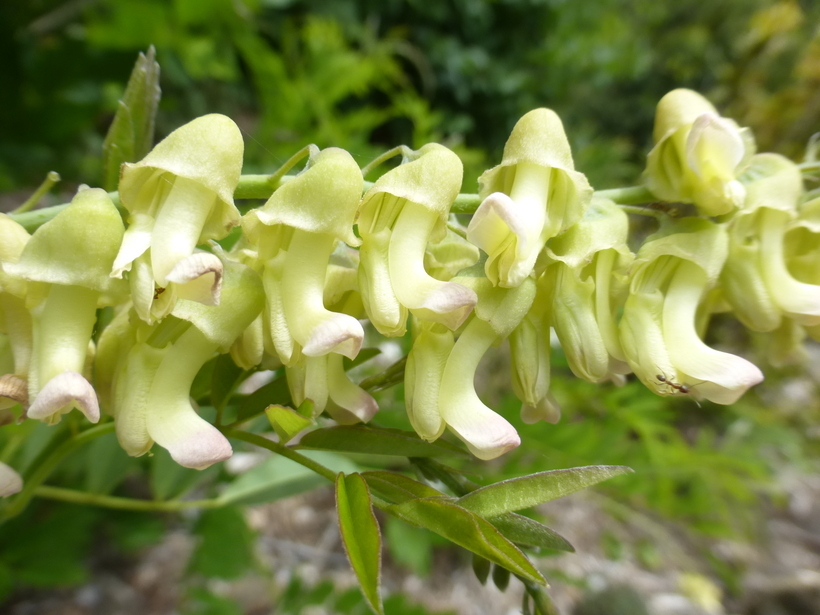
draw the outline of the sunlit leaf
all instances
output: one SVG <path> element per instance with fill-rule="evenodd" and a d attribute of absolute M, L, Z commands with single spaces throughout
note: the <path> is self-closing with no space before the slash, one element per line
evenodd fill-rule
<path fill-rule="evenodd" d="M 582 467 L 549 471 L 503 481 L 477 489 L 459 499 L 458 504 L 484 517 L 491 517 L 507 512 L 521 510 L 556 499 L 616 476 L 633 471 L 625 466 L 588 466 Z"/>
<path fill-rule="evenodd" d="M 516 574 L 530 581 L 544 585 L 545 580 L 523 553 L 486 520 L 454 503 L 439 497 L 410 500 L 387 508 L 388 512 L 407 522 L 420 527 L 424 527 Z"/>
<path fill-rule="evenodd" d="M 352 568 L 356 575 L 364 595 L 372 609 L 379 614 L 384 613 L 380 595 L 381 535 L 378 523 L 372 509 L 370 494 L 367 484 L 360 474 L 345 475 L 339 472 L 336 482 L 336 503 L 341 537 Z"/>

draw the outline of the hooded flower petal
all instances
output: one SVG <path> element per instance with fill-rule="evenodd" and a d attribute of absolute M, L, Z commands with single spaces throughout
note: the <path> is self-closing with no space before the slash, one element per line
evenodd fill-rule
<path fill-rule="evenodd" d="M 129 227 L 111 271 L 111 277 L 121 277 L 123 272 L 133 269 L 133 263 L 147 254 L 149 258 L 141 264 L 149 267 L 151 277 L 160 289 L 166 288 L 171 281 L 168 276 L 185 278 L 188 283 L 193 283 L 191 266 L 179 264 L 194 255 L 195 246 L 208 240 L 223 238 L 239 221 L 239 213 L 233 203 L 233 193 L 239 180 L 242 162 L 243 146 L 241 133 L 231 119 L 214 114 L 201 117 L 178 129 L 161 142 L 140 163 L 124 165 L 119 187 L 120 200 L 129 212 Z M 205 269 L 206 281 L 198 283 L 200 287 L 211 285 L 213 292 L 206 294 L 190 288 L 166 296 L 159 307 L 151 305 L 146 292 L 141 293 L 142 300 L 136 303 L 140 317 L 150 323 L 170 312 L 177 296 L 200 298 L 213 302 L 218 300 L 219 288 L 212 271 Z M 137 271 L 137 275 L 146 278 L 145 271 Z M 143 280 L 137 287 L 147 286 L 147 280 Z"/>
<path fill-rule="evenodd" d="M 670 201 L 694 202 L 703 214 L 714 216 L 725 214 L 742 205 L 746 191 L 737 178 L 753 153 L 754 145 L 747 130 L 741 129 L 731 120 L 720 117 L 712 105 L 704 98 L 692 90 L 676 89 L 664 96 L 658 104 L 654 132 L 655 146 L 648 156 L 645 178 L 649 189 L 660 198 Z"/>
<path fill-rule="evenodd" d="M 475 390 L 474 379 L 478 364 L 497 336 L 495 329 L 488 323 L 474 315 L 456 342 L 447 360 L 442 377 L 439 398 L 439 412 L 444 422 L 467 446 L 476 457 L 485 460 L 496 458 L 520 444 L 520 439 L 514 427 L 502 417 L 490 409 L 479 399 Z"/>
<path fill-rule="evenodd" d="M 348 315 L 329 311 L 324 304 L 324 290 L 328 264 L 338 239 L 356 245 L 358 241 L 352 231 L 353 220 L 361 193 L 363 182 L 359 167 L 346 151 L 335 148 L 319 151 L 313 149 L 308 168 L 277 190 L 262 208 L 250 212 L 243 220 L 243 229 L 249 240 L 257 246 L 267 298 L 267 317 L 264 324 L 282 363 L 293 366 L 301 353 L 310 356 L 319 356 L 332 352 L 354 358 L 360 349 L 364 332 L 358 320 Z"/>
<path fill-rule="evenodd" d="M 763 380 L 763 375 L 757 367 L 743 358 L 710 348 L 702 342 L 695 329 L 696 311 L 706 287 L 706 273 L 694 263 L 683 261 L 678 267 L 670 282 L 663 308 L 664 337 L 669 353 L 670 359 L 692 391 L 697 387 L 696 394 L 719 404 L 732 404 L 748 389 Z"/>
<path fill-rule="evenodd" d="M 546 241 L 568 228 L 581 218 L 592 196 L 592 191 L 584 175 L 575 171 L 569 146 L 561 121 L 555 113 L 547 109 L 537 109 L 524 115 L 515 126 L 506 144 L 501 164 L 483 174 L 479 179 L 482 202 L 468 227 L 467 238 L 487 253 L 486 274 L 495 286 L 514 287 L 530 274 L 537 258 Z"/>
<path fill-rule="evenodd" d="M 358 223 L 363 243 L 359 277 L 366 310 L 377 329 L 385 335 L 395 336 L 404 334 L 408 310 L 418 318 L 442 323 L 454 330 L 463 323 L 476 301 L 474 293 L 460 285 L 433 278 L 425 268 L 425 252 L 429 241 L 441 240 L 445 235 L 448 212 L 460 189 L 463 171 L 461 161 L 452 151 L 438 144 L 427 144 L 417 152 L 410 152 L 401 165 L 382 176 L 362 199 Z"/>
<path fill-rule="evenodd" d="M 39 419 L 51 423 L 59 422 L 61 414 L 66 414 L 76 407 L 92 423 L 99 422 L 100 412 L 96 394 L 92 386 L 81 374 L 71 371 L 66 371 L 52 377 L 40 391 L 27 411 L 27 417 L 35 419 Z"/>

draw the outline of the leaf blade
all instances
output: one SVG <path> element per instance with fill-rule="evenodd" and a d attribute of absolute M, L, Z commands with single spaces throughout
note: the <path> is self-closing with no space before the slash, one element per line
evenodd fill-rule
<path fill-rule="evenodd" d="M 587 466 L 581 467 L 548 471 L 503 481 L 480 488 L 460 498 L 457 504 L 486 518 L 531 507 L 564 496 L 613 477 L 633 470 L 624 466 Z"/>
<path fill-rule="evenodd" d="M 382 545 L 381 533 L 373 509 L 368 485 L 362 476 L 355 473 L 346 476 L 339 472 L 336 482 L 336 502 L 340 531 L 347 556 L 356 575 L 365 598 L 373 611 L 381 615 L 384 613 L 380 594 L 381 549 Z"/>
<path fill-rule="evenodd" d="M 336 426 L 316 430 L 305 435 L 301 440 L 298 448 L 329 450 L 340 452 L 350 452 L 392 456 L 415 457 L 468 456 L 466 452 L 454 445 L 442 440 L 430 443 L 419 438 L 415 433 L 396 429 L 380 428 L 361 425 L 350 425 L 348 426 Z"/>
<path fill-rule="evenodd" d="M 403 503 L 389 506 L 386 511 L 413 525 L 426 528 L 486 559 L 509 570 L 518 575 L 540 585 L 546 585 L 546 581 L 525 555 L 490 523 L 481 517 L 442 497 L 409 500 Z"/>

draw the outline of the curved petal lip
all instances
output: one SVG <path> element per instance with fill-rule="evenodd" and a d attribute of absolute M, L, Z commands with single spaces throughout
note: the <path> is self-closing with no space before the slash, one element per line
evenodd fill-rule
<path fill-rule="evenodd" d="M 79 409 L 91 423 L 99 422 L 100 412 L 96 393 L 91 385 L 81 374 L 71 371 L 66 371 L 52 378 L 42 389 L 35 398 L 26 413 L 29 418 L 44 420 L 60 412 L 68 411 L 73 407 Z"/>

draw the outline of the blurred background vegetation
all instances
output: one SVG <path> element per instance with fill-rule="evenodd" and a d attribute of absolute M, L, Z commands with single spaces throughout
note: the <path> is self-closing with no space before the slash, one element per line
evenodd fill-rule
<path fill-rule="evenodd" d="M 157 140 L 196 116 L 217 111 L 235 119 L 246 135 L 246 173 L 271 171 L 306 143 L 347 148 L 363 164 L 391 146 L 439 141 L 454 149 L 465 161 L 465 191 L 475 191 L 477 175 L 497 162 L 510 129 L 520 115 L 537 106 L 551 106 L 563 118 L 578 167 L 598 189 L 637 184 L 650 144 L 655 102 L 670 89 L 687 86 L 706 94 L 724 114 L 753 129 L 760 149 L 799 158 L 809 136 L 820 128 L 820 3 L 810 0 L 598 0 L 594 3 L 545 0 L 6 0 L 0 4 L 0 191 L 19 203 L 52 169 L 62 174 L 61 190 L 101 182 L 100 148 L 137 54 L 154 44 L 162 71 Z M 819 456 L 817 376 L 803 364 L 766 368 L 767 382 L 730 409 L 654 397 L 634 382 L 622 388 L 589 385 L 572 377 L 559 353 L 554 366 L 555 392 L 565 411 L 560 425 L 521 426 L 502 360 L 485 368 L 484 393 L 521 430 L 524 444 L 501 464 L 480 466 L 483 480 L 573 465 L 626 464 L 638 471 L 599 490 L 603 509 L 621 521 L 637 514 L 686 532 L 729 595 L 742 593 L 743 566 L 724 561 L 709 550 L 711 538 L 760 539 L 766 513 L 789 498 L 784 476 L 816 470 Z M 106 566 L 114 567 L 181 528 L 199 538 L 186 570 L 184 613 L 234 614 L 244 611 L 207 581 L 238 578 L 261 567 L 252 546 L 255 535 L 236 508 L 185 518 L 104 511 L 39 501 L 25 516 L 0 529 L 0 597 L 21 605 L 37 587 L 75 587 Z M 98 492 L 162 498 L 213 491 L 230 474 L 220 467 L 202 474 L 179 470 L 162 453 L 135 461 L 117 453 L 113 438 L 105 438 L 54 476 L 53 483 Z M 340 594 L 326 584 L 312 584 L 309 592 L 296 576 L 282 585 L 277 613 L 299 613 L 310 605 L 323 605 L 327 612 L 364 613 L 357 592 Z M 437 541 L 400 525 L 387 523 L 391 557 L 402 570 L 430 575 Z M 725 318 L 717 321 L 712 341 L 744 348 L 745 354 L 764 366 L 772 349 Z M 406 427 L 400 388 L 381 397 L 380 425 Z M 656 566 L 667 540 L 656 533 L 637 552 L 646 567 Z M 22 449 L 25 462 L 33 462 L 51 437 L 38 428 Z M 605 534 L 600 548 L 607 558 L 621 557 L 621 539 Z M 396 596 L 388 613 L 425 613 Z"/>

